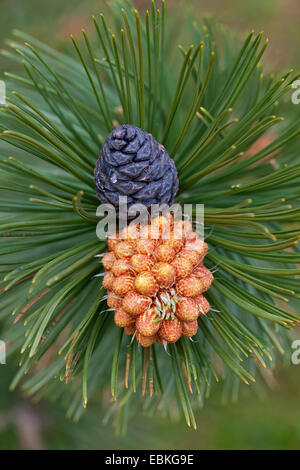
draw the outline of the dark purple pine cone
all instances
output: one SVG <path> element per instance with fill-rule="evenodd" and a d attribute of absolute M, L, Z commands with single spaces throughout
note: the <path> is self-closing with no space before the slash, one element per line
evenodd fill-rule
<path fill-rule="evenodd" d="M 141 203 L 149 208 L 153 204 L 172 204 L 178 188 L 178 182 L 177 171 L 174 163 L 163 146 L 156 141 L 150 134 L 132 125 L 126 124 L 115 128 L 109 135 L 104 143 L 95 168 L 95 182 L 97 189 L 97 196 L 102 203 L 111 203 L 118 209 L 120 196 L 128 196 L 128 209 L 132 204 Z"/>

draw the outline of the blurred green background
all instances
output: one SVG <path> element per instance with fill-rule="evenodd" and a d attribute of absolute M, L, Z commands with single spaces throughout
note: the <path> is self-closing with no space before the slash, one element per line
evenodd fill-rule
<path fill-rule="evenodd" d="M 18 392 L 12 394 L 7 390 L 14 371 L 10 364 L 0 367 L 0 449 L 300 449 L 300 365 L 275 371 L 275 379 L 269 380 L 272 389 L 257 393 L 244 387 L 238 403 L 222 405 L 218 390 L 214 393 L 197 417 L 199 428 L 197 432 L 187 429 L 183 422 L 170 423 L 166 420 L 148 419 L 140 416 L 131 421 L 127 437 L 115 437 L 112 425 L 103 425 L 97 407 L 90 407 L 82 420 L 77 424 L 67 421 L 60 405 L 43 403 L 36 406 Z M 300 0 L 254 0 L 250 2 L 237 0 L 167 0 L 168 9 L 195 8 L 197 18 L 209 14 L 218 21 L 241 32 L 251 29 L 264 30 L 270 42 L 266 58 L 266 68 L 272 70 L 294 68 L 300 68 L 299 26 Z M 69 38 L 70 33 L 80 37 L 82 26 L 88 31 L 92 26 L 91 15 L 103 11 L 104 0 L 67 0 L 63 2 L 56 0 L 0 0 L 1 13 L 0 20 L 0 48 L 5 48 L 5 41 L 13 28 L 20 29 L 56 47 L 66 50 L 71 49 Z M 149 0 L 134 0 L 135 5 L 144 11 L 150 5 Z M 11 69 L 11 65 L 4 58 L 0 58 L 0 73 Z"/>

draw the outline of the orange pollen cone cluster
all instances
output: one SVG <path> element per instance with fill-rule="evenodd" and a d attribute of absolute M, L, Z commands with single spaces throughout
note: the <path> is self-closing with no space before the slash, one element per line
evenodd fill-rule
<path fill-rule="evenodd" d="M 108 238 L 108 252 L 103 256 L 102 261 L 105 272 L 102 283 L 104 288 L 108 291 L 107 303 L 110 308 L 114 310 L 114 321 L 117 326 L 123 328 L 126 334 L 135 336 L 138 342 L 144 347 L 150 347 L 154 342 L 163 343 L 173 343 L 179 340 L 181 336 L 192 337 L 198 332 L 198 318 L 208 313 L 210 306 L 203 294 L 209 289 L 213 280 L 213 275 L 203 262 L 208 250 L 207 244 L 198 237 L 190 222 L 182 220 L 173 220 L 172 216 L 159 215 L 146 226 L 130 225 L 123 231 Z"/>

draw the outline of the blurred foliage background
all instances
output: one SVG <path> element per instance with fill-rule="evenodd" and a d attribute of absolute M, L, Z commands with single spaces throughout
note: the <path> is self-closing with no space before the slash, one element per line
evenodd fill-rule
<path fill-rule="evenodd" d="M 96 404 L 90 406 L 84 418 L 77 424 L 67 421 L 60 405 L 44 403 L 36 405 L 27 400 L 20 392 L 10 393 L 7 388 L 14 373 L 13 365 L 0 366 L 0 449 L 300 449 L 300 394 L 299 383 L 300 365 L 276 371 L 276 379 L 269 380 L 270 390 L 252 390 L 245 388 L 238 402 L 224 405 L 217 391 L 213 394 L 197 418 L 199 428 L 197 432 L 187 429 L 183 422 L 171 423 L 165 420 L 150 420 L 140 416 L 133 420 L 125 437 L 115 436 L 113 426 L 103 425 Z M 264 30 L 270 42 L 264 65 L 268 70 L 287 69 L 292 66 L 296 69 L 300 66 L 299 29 L 300 1 L 296 0 L 253 0 L 249 2 L 237 0 L 167 0 L 168 9 L 176 8 L 177 13 L 184 8 L 195 8 L 197 18 L 208 15 L 236 30 L 242 32 L 252 29 L 256 31 Z M 5 46 L 5 40 L 14 28 L 22 30 L 62 50 L 72 50 L 69 38 L 70 32 L 79 39 L 82 27 L 88 31 L 92 26 L 91 15 L 103 10 L 106 3 L 102 0 L 67 0 L 63 2 L 56 0 L 26 0 L 0 0 L 1 15 L 0 20 L 0 48 Z M 149 6 L 149 0 L 134 0 L 135 5 L 143 11 Z M 0 60 L 0 73 L 12 68 L 3 56 Z"/>

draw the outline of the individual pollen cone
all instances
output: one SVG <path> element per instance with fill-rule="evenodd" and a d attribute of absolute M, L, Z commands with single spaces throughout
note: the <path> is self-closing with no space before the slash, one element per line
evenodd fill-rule
<path fill-rule="evenodd" d="M 144 336 L 137 332 L 136 334 L 136 338 L 139 344 L 144 347 L 150 347 L 156 340 L 156 335 L 152 336 Z"/>
<path fill-rule="evenodd" d="M 122 304 L 122 308 L 128 313 L 132 315 L 137 316 L 143 314 L 145 310 L 146 310 L 150 307 L 152 302 L 151 298 L 146 296 L 142 295 L 135 291 L 131 291 L 127 293 L 123 299 Z"/>
<path fill-rule="evenodd" d="M 193 268 L 197 266 L 200 263 L 201 259 L 201 255 L 198 251 L 194 250 L 186 249 L 182 249 L 178 255 L 177 261 L 178 259 L 178 263 L 179 265 L 181 261 L 186 260 L 190 262 Z"/>
<path fill-rule="evenodd" d="M 167 287 L 171 287 L 174 283 L 176 278 L 176 273 L 175 269 L 171 264 L 162 262 L 159 262 L 154 265 L 152 269 L 152 273 L 154 276 L 159 286 L 167 288 Z"/>
<path fill-rule="evenodd" d="M 156 260 L 161 262 L 170 263 L 174 260 L 176 253 L 173 247 L 164 243 L 160 245 L 154 250 L 153 256 L 157 259 Z"/>
<path fill-rule="evenodd" d="M 182 335 L 184 336 L 191 337 L 195 335 L 197 333 L 198 329 L 198 324 L 197 320 L 195 320 L 191 322 L 182 322 Z"/>
<path fill-rule="evenodd" d="M 150 271 L 154 264 L 152 260 L 149 256 L 142 254 L 136 254 L 131 257 L 130 262 L 133 269 L 137 272 Z"/>
<path fill-rule="evenodd" d="M 213 279 L 213 275 L 203 264 L 203 259 L 207 251 L 207 244 L 198 238 L 197 233 L 192 230 L 192 225 L 187 221 L 174 221 L 172 217 L 159 216 L 144 226 L 130 226 L 116 235 L 115 242 L 110 242 L 111 250 L 103 258 L 103 264 L 106 272 L 103 281 L 103 285 L 108 291 L 107 303 L 110 308 L 115 310 L 115 325 L 123 327 L 126 334 L 134 335 L 139 343 L 144 347 L 149 347 L 155 342 L 161 344 L 178 341 L 182 335 L 189 337 L 194 336 L 197 331 L 197 321 L 199 317 L 206 315 L 210 308 L 209 303 L 202 294 L 209 288 Z M 168 231 L 168 237 L 164 238 Z"/>
<path fill-rule="evenodd" d="M 200 279 L 201 279 L 206 276 L 213 277 L 213 276 L 209 269 L 202 264 L 199 264 L 195 269 L 193 272 L 193 275 Z"/>
<path fill-rule="evenodd" d="M 124 274 L 115 279 L 113 283 L 112 290 L 117 296 L 123 296 L 133 289 L 134 283 L 134 277 L 128 274 Z"/>
<path fill-rule="evenodd" d="M 122 307 L 120 307 L 115 310 L 114 320 L 116 325 L 123 328 L 131 325 L 135 323 L 135 318 L 123 310 Z"/>
<path fill-rule="evenodd" d="M 208 301 L 203 295 L 200 295 L 194 298 L 194 299 L 196 302 L 201 315 L 205 315 L 209 312 L 210 308 L 210 305 Z"/>
<path fill-rule="evenodd" d="M 199 279 L 195 277 L 190 276 L 183 279 L 182 279 L 176 284 L 177 292 L 178 294 L 183 296 L 186 297 L 195 297 L 204 292 L 202 280 Z"/>
<path fill-rule="evenodd" d="M 150 296 L 150 297 L 154 296 L 157 292 L 159 288 L 159 287 L 153 274 L 149 272 L 145 272 L 138 274 L 135 278 L 134 284 L 137 291 L 143 295 Z"/>
<path fill-rule="evenodd" d="M 114 294 L 115 293 L 110 292 L 108 295 L 107 300 L 107 304 L 109 308 L 116 308 L 120 307 L 122 303 L 122 299 Z"/>
<path fill-rule="evenodd" d="M 156 246 L 156 242 L 155 240 L 145 239 L 138 239 L 136 243 L 136 249 L 137 253 L 142 254 L 144 254 L 150 256 L 152 255 L 154 251 Z"/>
<path fill-rule="evenodd" d="M 160 338 L 170 343 L 173 343 L 177 341 L 181 337 L 182 333 L 182 324 L 177 318 L 171 319 L 171 318 L 163 321 L 160 328 L 158 332 Z"/>
<path fill-rule="evenodd" d="M 134 244 L 131 242 L 125 241 L 121 241 L 115 246 L 114 251 L 116 258 L 130 258 L 134 253 Z"/>
<path fill-rule="evenodd" d="M 137 331 L 142 335 L 145 336 L 152 336 L 156 334 L 160 327 L 160 323 L 157 311 L 153 308 L 146 310 L 143 314 L 142 314 L 137 317 L 136 324 Z"/>
<path fill-rule="evenodd" d="M 124 274 L 128 274 L 132 273 L 132 268 L 130 265 L 130 264 L 127 259 L 117 259 L 113 264 L 111 270 L 114 275 L 114 276 L 118 277 Z"/>
<path fill-rule="evenodd" d="M 115 254 L 113 252 L 109 252 L 105 254 L 102 259 L 102 263 L 105 270 L 107 271 L 111 270 L 111 269 L 116 258 Z"/>
<path fill-rule="evenodd" d="M 113 285 L 115 278 L 115 277 L 111 271 L 108 271 L 103 278 L 102 282 L 102 286 L 107 290 L 112 290 Z"/>
<path fill-rule="evenodd" d="M 179 254 L 172 263 L 173 268 L 174 267 L 176 275 L 176 280 L 179 280 L 185 278 L 191 274 L 193 270 L 193 266 L 191 262 L 187 259 L 183 257 L 181 259 L 180 256 L 180 252 Z"/>
<path fill-rule="evenodd" d="M 207 291 L 210 287 L 212 283 L 214 278 L 212 273 L 211 273 L 209 269 L 202 265 L 199 265 L 193 272 L 193 276 L 197 277 L 196 278 L 201 280 L 203 288 L 202 292 L 203 292 Z"/>
<path fill-rule="evenodd" d="M 183 298 L 178 301 L 176 310 L 176 314 L 177 318 L 183 321 L 187 322 L 191 322 L 197 319 L 200 313 L 199 308 L 197 303 L 194 299 L 190 298 Z"/>

